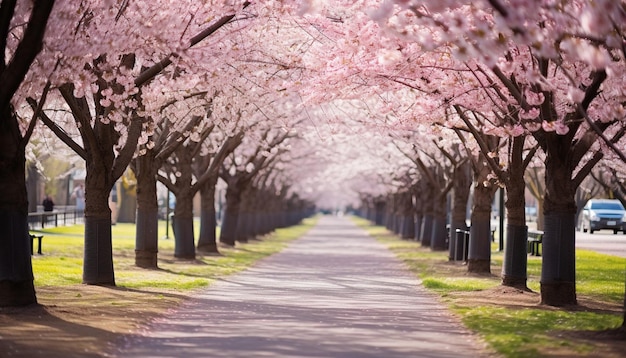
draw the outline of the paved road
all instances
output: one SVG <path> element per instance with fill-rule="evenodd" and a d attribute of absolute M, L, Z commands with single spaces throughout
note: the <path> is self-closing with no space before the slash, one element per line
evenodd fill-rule
<path fill-rule="evenodd" d="M 253 268 L 214 284 L 166 318 L 160 320 L 138 335 L 127 338 L 119 357 L 339 357 L 343 358 L 362 357 L 390 358 L 424 357 L 428 358 L 485 356 L 484 347 L 420 286 L 418 282 L 389 251 L 345 218 L 325 216 L 307 235 L 291 244 L 287 249 L 261 262 Z"/>
<path fill-rule="evenodd" d="M 586 249 L 610 255 L 626 258 L 626 236 L 621 233 L 617 234 L 613 234 L 612 231 L 599 231 L 592 234 L 580 232 L 576 232 L 576 248 Z"/>

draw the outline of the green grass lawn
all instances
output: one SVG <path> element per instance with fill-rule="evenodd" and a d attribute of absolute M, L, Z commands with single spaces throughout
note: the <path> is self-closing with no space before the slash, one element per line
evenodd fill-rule
<path fill-rule="evenodd" d="M 249 243 L 231 248 L 220 247 L 221 255 L 202 255 L 198 252 L 196 260 L 178 260 L 173 257 L 174 245 L 173 235 L 170 230 L 171 239 L 166 239 L 165 222 L 159 222 L 159 270 L 140 269 L 134 265 L 135 225 L 120 223 L 112 227 L 112 238 L 116 286 L 128 288 L 161 288 L 187 290 L 205 286 L 217 278 L 243 270 L 258 260 L 281 250 L 288 242 L 301 236 L 315 224 L 316 218 L 304 220 L 302 225 L 277 230 L 261 240 L 254 240 Z M 53 228 L 37 231 L 44 235 L 43 244 L 43 255 L 34 255 L 32 261 L 36 287 L 80 284 L 82 280 L 83 250 L 84 244 L 84 225 Z"/>
<path fill-rule="evenodd" d="M 460 274 L 464 269 L 450 263 L 447 252 L 434 252 L 415 241 L 401 240 L 383 227 L 373 226 L 366 220 L 354 218 L 357 223 L 393 251 L 422 282 L 425 287 L 441 296 L 453 311 L 459 315 L 466 326 L 479 334 L 499 353 L 507 357 L 532 357 L 562 355 L 593 355 L 597 346 L 589 342 L 570 338 L 567 332 L 576 332 L 585 331 L 594 332 L 618 328 L 623 322 L 622 316 L 613 312 L 605 313 L 592 310 L 566 310 L 537 305 L 528 307 L 511 308 L 506 306 L 515 302 L 502 302 L 502 305 L 469 305 L 464 301 L 462 293 L 470 291 L 484 292 L 488 295 L 488 290 L 500 286 L 500 273 L 504 254 L 497 251 L 497 243 L 492 249 L 492 276 L 476 276 Z M 579 298 L 607 303 L 613 306 L 619 306 L 624 301 L 626 259 L 583 250 L 576 250 L 577 294 Z M 540 289 L 541 257 L 528 256 L 528 287 L 537 293 Z"/>

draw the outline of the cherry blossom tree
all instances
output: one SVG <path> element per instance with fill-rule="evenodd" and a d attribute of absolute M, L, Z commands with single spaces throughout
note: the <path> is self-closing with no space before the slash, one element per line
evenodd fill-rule
<path fill-rule="evenodd" d="M 522 1 L 502 2 L 496 0 L 477 4 L 464 1 L 384 2 L 375 15 L 381 24 L 403 38 L 433 49 L 445 43 L 453 43 L 455 56 L 462 61 L 475 60 L 483 64 L 497 79 L 497 83 L 519 112 L 519 120 L 509 124 L 518 131 L 524 129 L 531 133 L 546 155 L 546 176 L 544 253 L 542 272 L 542 302 L 556 306 L 576 303 L 574 265 L 575 190 L 580 183 L 607 150 L 619 152 L 624 114 L 621 76 L 624 66 L 624 11 L 619 2 L 605 1 L 592 2 L 578 1 L 556 4 L 547 4 Z"/>
<path fill-rule="evenodd" d="M 177 148 L 185 142 L 192 132 L 197 135 L 199 123 L 204 119 L 204 113 L 195 113 L 190 120 L 185 120 L 189 117 L 179 118 L 175 116 L 176 111 L 168 113 L 169 106 L 163 109 L 161 120 L 157 121 L 151 118 L 153 124 L 149 127 L 148 140 L 145 144 L 138 145 L 139 154 L 131 161 L 131 167 L 137 179 L 137 206 L 135 264 L 140 267 L 157 268 L 158 238 L 157 232 L 158 226 L 157 219 L 158 215 L 157 194 L 157 175 L 158 171 Z M 179 105 L 177 109 L 189 115 L 192 110 L 184 111 L 179 108 L 185 105 L 185 100 L 171 105 Z"/>
<path fill-rule="evenodd" d="M 197 122 L 197 135 L 184 140 L 182 145 L 177 146 L 172 155 L 168 157 L 159 171 L 157 178 L 162 183 L 176 196 L 177 203 L 175 207 L 173 222 L 175 241 L 175 257 L 183 259 L 195 259 L 196 253 L 194 243 L 195 239 L 193 225 L 193 196 L 202 189 L 212 191 L 214 194 L 217 175 L 222 164 L 226 157 L 241 143 L 243 132 L 230 136 L 219 134 L 215 135 L 215 132 L 222 133 L 215 123 L 206 120 L 202 121 Z M 211 223 L 203 222 L 205 232 L 212 229 L 214 237 L 215 227 L 206 227 Z M 199 247 L 210 246 L 214 243 L 204 241 L 199 242 Z M 214 196 L 208 198 L 206 191 L 203 198 L 213 204 Z M 202 216 L 206 221 L 208 212 Z M 203 204 L 205 210 L 208 203 Z M 206 188 L 207 184 L 213 188 Z M 210 140 L 210 145 L 206 145 Z"/>
<path fill-rule="evenodd" d="M 411 138 L 410 144 L 416 152 L 410 153 L 405 152 L 414 163 L 416 168 L 420 173 L 421 178 L 426 186 L 425 190 L 420 190 L 420 196 L 417 200 L 425 202 L 426 208 L 421 225 L 420 237 L 423 246 L 427 246 L 434 250 L 444 250 L 447 248 L 446 243 L 447 232 L 446 231 L 446 223 L 447 217 L 446 206 L 447 196 L 453 185 L 452 174 L 454 170 L 454 166 L 458 160 L 455 156 L 433 141 L 429 147 L 424 143 L 428 141 L 422 141 L 422 145 L 418 147 L 414 144 L 415 138 Z"/>
<path fill-rule="evenodd" d="M 229 23 L 246 4 L 230 5 L 223 4 L 214 8 L 197 4 L 188 7 L 182 2 L 171 4 L 172 8 L 167 11 L 143 3 L 131 2 L 120 8 L 108 3 L 86 3 L 77 13 L 79 17 L 72 26 L 67 26 L 64 35 L 55 43 L 50 44 L 49 55 L 59 59 L 60 68 L 53 79 L 58 85 L 59 93 L 72 113 L 75 124 L 81 134 L 82 143 L 78 143 L 68 137 L 60 126 L 42 115 L 42 119 L 56 134 L 85 159 L 87 168 L 86 189 L 86 204 L 85 253 L 83 281 L 90 284 L 115 284 L 112 256 L 110 226 L 111 222 L 108 198 L 112 186 L 124 171 L 134 156 L 137 144 L 147 140 L 141 135 L 148 124 L 147 118 L 151 115 L 146 109 L 158 107 L 149 105 L 150 98 L 143 95 L 144 87 L 159 86 L 159 81 L 152 80 L 176 60 L 179 64 L 176 68 L 179 72 L 190 49 Z M 154 22 L 177 24 L 155 30 Z M 132 41 L 128 40 L 129 31 L 142 36 L 132 36 Z M 142 32 L 137 28 L 137 24 L 143 24 Z M 149 17 L 149 22 L 139 21 Z M 31 99 L 33 106 L 37 103 Z"/>
<path fill-rule="evenodd" d="M 220 242 L 227 245 L 234 246 L 237 241 L 246 242 L 246 238 L 238 231 L 241 209 L 242 196 L 249 187 L 257 174 L 264 168 L 279 158 L 280 154 L 284 151 L 289 138 L 294 135 L 290 130 L 270 128 L 260 128 L 258 135 L 249 135 L 245 137 L 243 143 L 226 159 L 219 176 L 227 183 L 226 200 L 226 208 L 220 235 Z"/>
<path fill-rule="evenodd" d="M 215 202 L 216 188 L 223 162 L 242 142 L 245 132 L 241 130 L 235 134 L 227 137 L 222 135 L 217 138 L 209 139 L 211 146 L 215 146 L 219 139 L 223 137 L 222 142 L 213 152 L 207 151 L 196 157 L 196 163 L 194 166 L 194 171 L 197 178 L 199 178 L 201 204 L 200 221 L 200 231 L 197 244 L 198 251 L 205 253 L 219 253 L 217 244 L 216 227 L 217 229 Z"/>

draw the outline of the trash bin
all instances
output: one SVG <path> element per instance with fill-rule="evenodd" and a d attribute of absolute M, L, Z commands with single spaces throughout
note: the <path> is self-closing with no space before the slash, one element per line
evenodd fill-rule
<path fill-rule="evenodd" d="M 468 255 L 469 231 L 458 229 L 456 229 L 455 236 L 455 247 L 453 260 L 457 261 L 467 261 Z"/>

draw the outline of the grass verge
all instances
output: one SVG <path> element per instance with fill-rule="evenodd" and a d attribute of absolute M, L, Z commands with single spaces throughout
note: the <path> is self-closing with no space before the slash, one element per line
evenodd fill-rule
<path fill-rule="evenodd" d="M 539 357 L 562 356 L 575 357 L 586 356 L 621 357 L 626 349 L 625 334 L 613 331 L 622 324 L 622 308 L 624 297 L 624 270 L 626 266 L 626 259 L 577 249 L 576 260 L 578 306 L 559 309 L 541 305 L 538 292 L 542 258 L 528 256 L 528 285 L 532 292 L 504 288 L 500 283 L 503 254 L 495 247 L 492 256 L 491 275 L 475 275 L 467 273 L 467 266 L 449 261 L 447 252 L 434 252 L 415 241 L 402 240 L 383 227 L 371 225 L 367 220 L 355 218 L 355 222 L 395 253 L 422 282 L 425 287 L 436 294 L 459 316 L 467 327 L 477 333 L 497 352 L 506 357 Z"/>
<path fill-rule="evenodd" d="M 302 225 L 277 230 L 261 240 L 253 240 L 245 244 L 238 244 L 235 248 L 220 246 L 220 255 L 204 255 L 198 252 L 196 260 L 181 260 L 174 258 L 174 239 L 159 239 L 159 270 L 142 269 L 134 266 L 135 224 L 118 224 L 112 227 L 113 254 L 117 288 L 131 288 L 135 289 L 156 288 L 187 290 L 204 287 L 211 283 L 214 279 L 243 270 L 260 259 L 279 251 L 290 241 L 302 235 L 315 224 L 315 219 L 306 219 Z M 33 255 L 33 269 L 36 287 L 59 286 L 80 284 L 82 280 L 83 248 L 83 224 L 69 227 L 60 227 L 37 231 L 44 235 L 44 255 Z M 160 222 L 159 237 L 165 237 L 164 222 Z"/>

